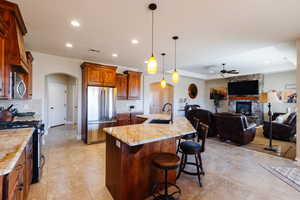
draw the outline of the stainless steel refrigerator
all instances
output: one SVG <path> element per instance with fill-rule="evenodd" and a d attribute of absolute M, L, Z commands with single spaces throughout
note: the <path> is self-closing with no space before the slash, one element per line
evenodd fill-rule
<path fill-rule="evenodd" d="M 89 86 L 88 89 L 88 96 L 87 94 L 88 99 L 87 104 L 88 102 L 88 114 L 87 112 L 88 120 L 88 126 L 87 143 L 90 144 L 105 141 L 105 134 L 102 128 L 113 126 L 116 122 L 116 95 L 117 93 L 116 88 L 103 87 L 99 87 Z"/>

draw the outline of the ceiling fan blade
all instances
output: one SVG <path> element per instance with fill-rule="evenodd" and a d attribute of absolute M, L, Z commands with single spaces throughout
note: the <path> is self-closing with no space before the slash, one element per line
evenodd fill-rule
<path fill-rule="evenodd" d="M 239 71 L 235 70 L 230 70 L 228 71 L 227 72 L 227 73 L 234 74 L 239 74 Z"/>

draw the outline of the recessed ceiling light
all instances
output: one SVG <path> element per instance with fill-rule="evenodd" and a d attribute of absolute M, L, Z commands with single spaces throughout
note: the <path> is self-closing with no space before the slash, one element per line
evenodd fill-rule
<path fill-rule="evenodd" d="M 72 20 L 71 23 L 72 26 L 75 27 L 80 27 L 80 23 L 76 20 Z"/>
<path fill-rule="evenodd" d="M 74 46 L 70 43 L 66 43 L 65 46 L 69 48 L 72 48 Z"/>
<path fill-rule="evenodd" d="M 140 42 L 136 39 L 132 39 L 131 42 L 133 44 L 138 44 Z"/>
<path fill-rule="evenodd" d="M 118 54 L 114 53 L 113 52 L 112 57 L 118 57 Z"/>

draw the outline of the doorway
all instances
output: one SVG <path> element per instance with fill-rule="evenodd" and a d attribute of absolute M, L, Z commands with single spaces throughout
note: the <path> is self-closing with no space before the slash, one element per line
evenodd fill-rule
<path fill-rule="evenodd" d="M 78 119 L 77 117 L 78 113 L 77 108 L 78 110 L 78 103 L 77 82 L 76 78 L 69 75 L 63 74 L 51 74 L 46 76 L 46 111 L 47 113 L 46 118 L 47 127 L 49 128 L 62 125 L 69 124 L 77 124 Z"/>
<path fill-rule="evenodd" d="M 167 84 L 165 88 L 162 88 L 160 84 L 160 82 L 158 82 L 150 84 L 151 99 L 150 104 L 150 114 L 157 114 L 162 113 L 162 108 L 165 103 L 173 103 L 174 89 L 172 85 L 168 84 Z"/>

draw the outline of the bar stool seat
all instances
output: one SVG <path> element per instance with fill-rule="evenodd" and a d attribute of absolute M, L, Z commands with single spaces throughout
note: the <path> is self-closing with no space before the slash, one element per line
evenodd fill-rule
<path fill-rule="evenodd" d="M 202 148 L 201 144 L 197 143 L 198 142 L 188 141 L 184 141 L 186 142 L 182 142 L 180 145 L 181 150 L 186 154 L 195 154 L 201 152 Z"/>
<path fill-rule="evenodd" d="M 155 155 L 152 161 L 155 166 L 161 169 L 165 169 L 169 170 L 173 169 L 177 169 L 179 165 L 180 159 L 176 154 L 169 153 L 163 152 L 161 153 L 157 153 L 159 154 Z"/>
<path fill-rule="evenodd" d="M 164 182 L 156 184 L 153 188 L 152 195 L 154 198 L 154 200 L 174 200 L 178 199 L 181 193 L 181 189 L 175 184 L 168 182 L 168 170 L 175 170 L 179 167 L 180 159 L 176 154 L 162 152 L 157 154 L 153 156 L 152 162 L 154 166 L 165 171 L 165 178 Z M 168 189 L 169 185 L 175 188 L 171 194 L 169 194 Z M 159 193 L 158 188 L 159 190 L 160 186 L 164 186 L 164 192 L 163 194 Z"/>

